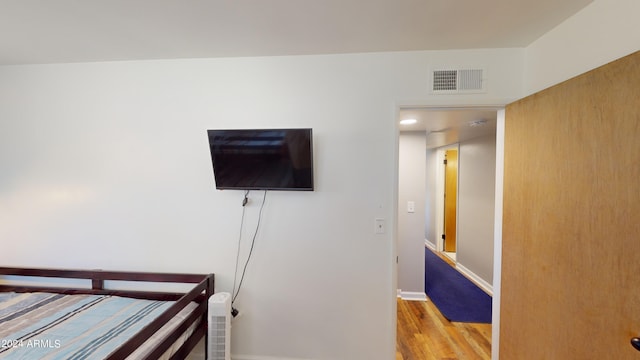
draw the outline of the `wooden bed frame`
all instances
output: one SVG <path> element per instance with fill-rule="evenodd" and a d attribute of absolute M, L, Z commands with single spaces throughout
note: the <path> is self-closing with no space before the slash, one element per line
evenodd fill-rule
<path fill-rule="evenodd" d="M 200 319 L 200 324 L 186 341 L 170 359 L 185 359 L 201 338 L 205 336 L 205 354 L 208 349 L 206 335 L 207 329 L 208 299 L 214 292 L 214 274 L 188 274 L 110 271 L 94 270 L 76 270 L 0 267 L 0 281 L 7 276 L 70 279 L 84 279 L 91 280 L 91 288 L 74 287 L 70 288 L 14 285 L 10 284 L 0 284 L 0 292 L 30 292 L 39 291 L 66 294 L 88 294 L 111 295 L 144 299 L 171 301 L 176 301 L 173 305 L 108 356 L 105 360 L 112 360 L 123 359 L 133 352 L 159 329 L 192 301 L 198 303 L 198 307 L 187 319 L 168 335 L 164 341 L 156 346 L 146 359 L 156 359 L 162 355 L 191 324 Z M 186 293 L 105 289 L 104 281 L 120 281 L 198 284 Z"/>

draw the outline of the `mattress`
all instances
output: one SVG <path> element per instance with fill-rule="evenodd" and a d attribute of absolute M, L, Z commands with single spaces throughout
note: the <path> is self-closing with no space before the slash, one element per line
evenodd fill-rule
<path fill-rule="evenodd" d="M 174 303 L 169 301 L 144 300 L 105 295 L 69 295 L 37 292 L 33 293 L 10 293 L 0 293 L 0 359 L 103 359 L 152 321 Z M 174 328 L 196 308 L 197 304 L 191 303 L 131 355 L 127 359 L 141 359 Z M 177 343 L 162 357 L 167 357 L 181 345 Z M 194 324 L 188 331 L 193 331 L 198 324 Z M 188 333 L 183 335 L 182 342 L 188 337 Z"/>

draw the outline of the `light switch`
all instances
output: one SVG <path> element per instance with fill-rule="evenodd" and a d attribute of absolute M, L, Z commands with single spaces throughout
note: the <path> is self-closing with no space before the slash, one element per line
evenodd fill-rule
<path fill-rule="evenodd" d="M 408 201 L 407 204 L 407 212 L 410 213 L 414 213 L 415 211 L 415 202 L 413 201 Z"/>
<path fill-rule="evenodd" d="M 384 234 L 385 232 L 385 220 L 382 218 L 376 218 L 375 221 L 375 233 L 378 234 Z"/>

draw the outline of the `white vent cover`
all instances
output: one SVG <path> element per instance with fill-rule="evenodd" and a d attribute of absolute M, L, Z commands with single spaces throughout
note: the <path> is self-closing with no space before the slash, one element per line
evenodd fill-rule
<path fill-rule="evenodd" d="M 207 360 L 230 360 L 230 332 L 231 310 L 231 294 L 224 292 L 214 294 L 209 298 L 208 305 L 208 329 Z"/>
<path fill-rule="evenodd" d="M 486 82 L 484 69 L 452 69 L 438 69 L 432 71 L 431 82 L 431 92 L 435 94 L 447 94 L 470 93 L 481 93 L 486 92 L 485 86 Z"/>

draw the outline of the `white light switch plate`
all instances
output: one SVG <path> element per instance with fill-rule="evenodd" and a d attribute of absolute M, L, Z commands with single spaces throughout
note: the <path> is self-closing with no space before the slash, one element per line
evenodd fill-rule
<path fill-rule="evenodd" d="M 375 233 L 378 234 L 384 234 L 385 232 L 385 220 L 382 218 L 376 218 L 375 221 Z"/>
<path fill-rule="evenodd" d="M 414 213 L 415 211 L 415 202 L 413 201 L 408 201 L 407 204 L 407 212 L 410 213 Z"/>

